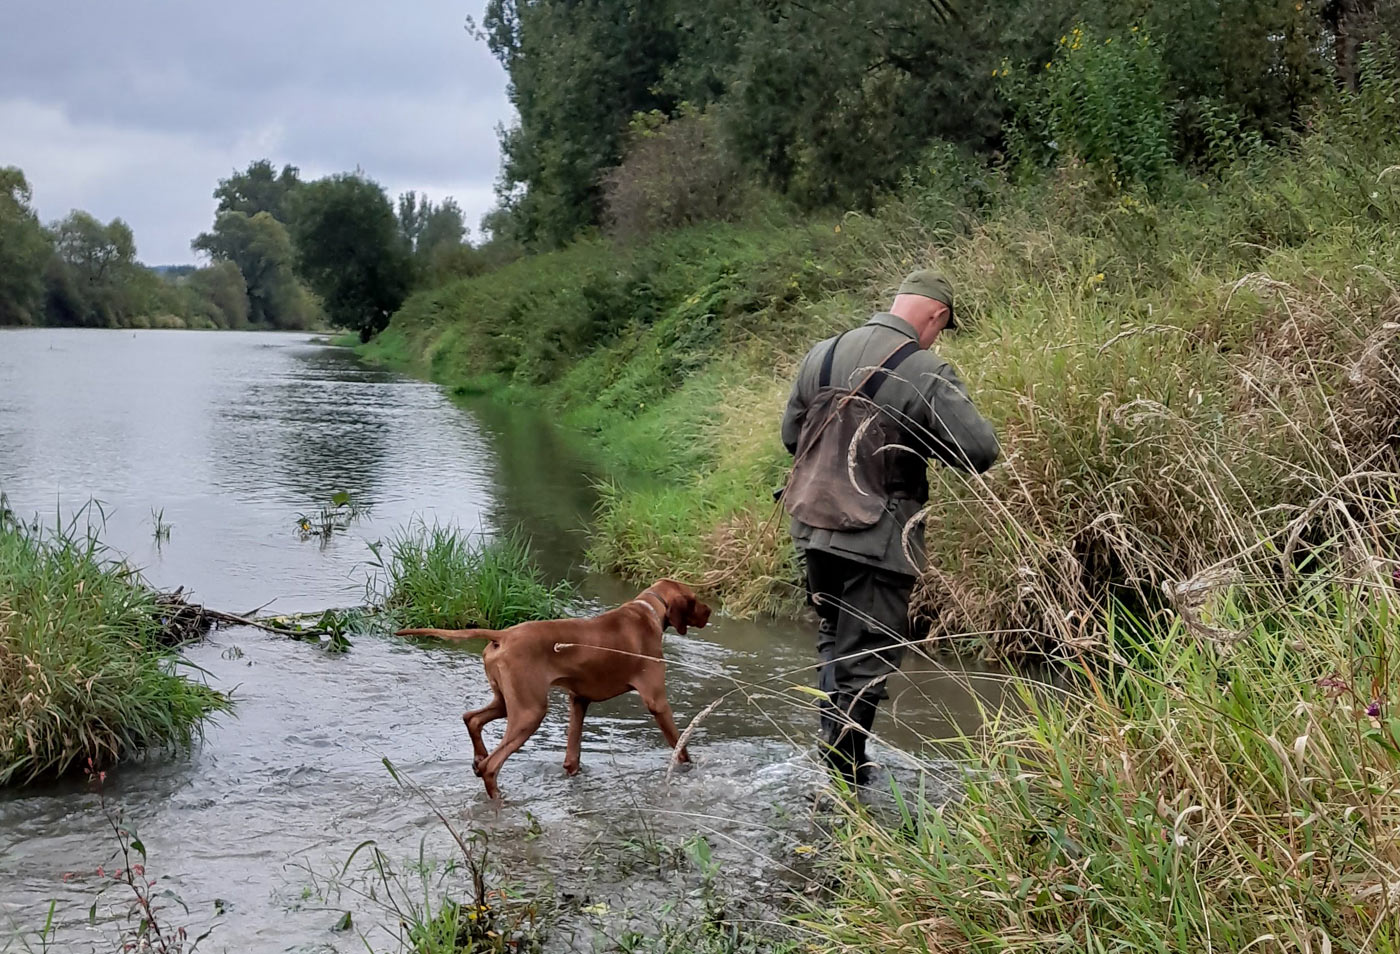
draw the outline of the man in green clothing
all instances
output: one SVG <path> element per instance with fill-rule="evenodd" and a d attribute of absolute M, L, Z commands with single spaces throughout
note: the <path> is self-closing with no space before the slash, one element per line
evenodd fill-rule
<path fill-rule="evenodd" d="M 952 287 L 939 272 L 926 268 L 908 275 L 887 312 L 878 313 L 862 326 L 816 344 L 801 363 L 782 422 L 782 440 L 797 461 L 783 500 L 792 514 L 791 534 L 805 561 L 808 598 L 819 616 L 819 687 L 826 695 L 821 714 L 821 734 L 829 767 L 853 786 L 871 780 L 864 749 L 888 676 L 898 670 L 909 638 L 909 598 L 923 561 L 922 532 L 904 532 L 928 500 L 928 460 L 980 474 L 991 466 L 1001 452 L 993 429 L 972 404 L 965 386 L 949 363 L 928 350 L 944 328 L 955 328 Z"/>

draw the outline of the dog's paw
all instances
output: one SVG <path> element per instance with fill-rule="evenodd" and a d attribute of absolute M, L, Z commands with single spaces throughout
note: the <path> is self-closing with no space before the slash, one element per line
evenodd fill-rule
<path fill-rule="evenodd" d="M 565 762 L 563 768 L 566 774 L 571 777 L 575 776 L 580 772 L 581 768 L 580 763 L 571 763 Z"/>
<path fill-rule="evenodd" d="M 475 758 L 473 761 L 473 768 L 474 774 L 478 777 L 482 777 L 485 759 L 479 758 Z"/>

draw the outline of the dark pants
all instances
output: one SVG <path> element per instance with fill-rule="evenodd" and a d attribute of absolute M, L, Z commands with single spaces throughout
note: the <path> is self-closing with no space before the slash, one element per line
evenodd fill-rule
<path fill-rule="evenodd" d="M 888 696 L 885 677 L 897 671 L 902 661 L 910 631 L 907 611 L 915 577 L 894 573 L 817 550 L 805 552 L 808 598 L 820 618 L 817 649 L 821 660 L 818 685 L 838 708 L 849 713 L 851 704 L 858 700 L 873 704 Z"/>

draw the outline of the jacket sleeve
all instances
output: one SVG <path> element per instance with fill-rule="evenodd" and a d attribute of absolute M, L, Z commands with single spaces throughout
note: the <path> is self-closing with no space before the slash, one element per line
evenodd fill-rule
<path fill-rule="evenodd" d="M 789 453 L 795 455 L 806 413 L 808 400 L 803 383 L 803 377 L 809 363 L 811 352 L 807 356 L 799 366 L 781 422 L 781 435 L 783 443 Z"/>
<path fill-rule="evenodd" d="M 939 361 L 937 367 L 923 376 L 922 388 L 928 420 L 926 432 L 922 436 L 929 455 L 956 469 L 980 474 L 988 470 L 1000 455 L 1000 446 L 991 424 L 976 410 L 965 386 L 950 363 Z"/>

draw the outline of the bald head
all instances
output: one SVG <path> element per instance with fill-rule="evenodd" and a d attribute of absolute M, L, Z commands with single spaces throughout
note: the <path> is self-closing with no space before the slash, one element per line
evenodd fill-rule
<path fill-rule="evenodd" d="M 943 302 L 917 294 L 906 293 L 895 296 L 889 311 L 907 322 L 916 332 L 921 347 L 926 349 L 932 345 L 941 331 L 947 326 L 951 310 L 948 305 Z"/>

